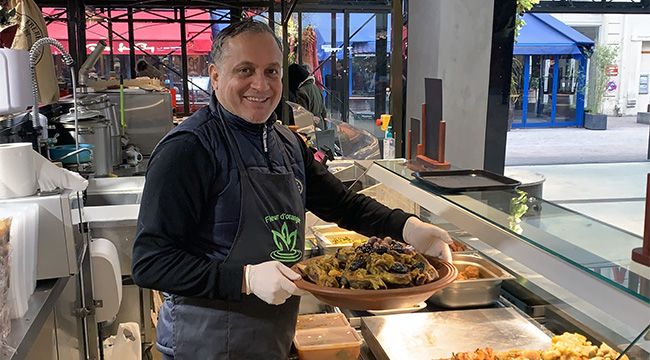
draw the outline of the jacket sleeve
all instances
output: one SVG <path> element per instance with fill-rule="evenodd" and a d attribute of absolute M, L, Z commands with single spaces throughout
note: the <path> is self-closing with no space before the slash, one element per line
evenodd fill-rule
<path fill-rule="evenodd" d="M 344 228 L 356 231 L 367 236 L 390 237 L 395 239 L 402 240 L 402 230 L 407 219 L 413 215 L 407 213 L 400 209 L 391 209 L 373 199 L 362 194 L 355 193 L 347 189 L 338 178 L 333 175 L 321 164 L 315 160 L 312 153 L 300 139 L 305 161 L 307 200 L 307 208 L 320 218 L 326 221 L 333 222 Z"/>
<path fill-rule="evenodd" d="M 193 134 L 180 134 L 160 144 L 151 159 L 146 176 L 146 181 L 142 197 L 133 252 L 132 272 L 135 283 L 140 286 L 176 294 L 181 296 L 240 300 L 243 269 L 239 266 L 227 265 L 192 251 L 194 240 L 202 214 L 202 210 L 207 201 L 216 171 L 216 166 L 205 149 L 199 143 Z"/>

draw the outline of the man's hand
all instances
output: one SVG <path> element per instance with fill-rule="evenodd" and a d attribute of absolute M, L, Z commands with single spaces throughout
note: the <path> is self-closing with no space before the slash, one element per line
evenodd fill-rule
<path fill-rule="evenodd" d="M 293 281 L 301 278 L 301 276 L 286 266 L 277 261 L 269 261 L 255 265 L 247 265 L 244 273 L 246 288 L 245 293 L 248 295 L 253 294 L 269 304 L 276 305 L 283 304 L 291 295 L 302 296 L 308 293 L 296 287 Z"/>
<path fill-rule="evenodd" d="M 453 242 L 447 231 L 431 224 L 423 222 L 416 217 L 412 216 L 406 222 L 403 229 L 403 238 L 405 242 L 411 245 L 418 251 L 426 255 L 438 257 L 447 262 L 452 262 L 452 258 L 451 251 L 448 244 Z"/>

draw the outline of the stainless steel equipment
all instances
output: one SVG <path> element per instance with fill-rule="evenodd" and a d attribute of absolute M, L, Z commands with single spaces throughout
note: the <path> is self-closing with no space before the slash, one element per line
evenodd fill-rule
<path fill-rule="evenodd" d="M 116 107 L 110 100 L 106 94 L 97 93 L 79 94 L 78 97 L 78 105 L 83 106 L 85 109 L 98 111 L 105 119 L 109 121 L 110 135 L 111 151 L 112 165 L 116 166 L 122 163 L 122 146 L 121 139 L 123 132 L 117 112 Z M 72 99 L 70 98 L 61 101 L 62 104 L 72 104 Z"/>
<path fill-rule="evenodd" d="M 491 347 L 496 351 L 506 351 L 512 349 L 536 350 L 549 348 L 551 344 L 550 337 L 538 327 L 512 308 L 485 309 L 407 314 L 383 316 L 363 317 L 361 327 L 362 333 L 369 348 L 378 360 L 397 360 L 405 359 L 414 360 L 449 359 L 453 352 L 472 351 L 478 348 Z"/>
<path fill-rule="evenodd" d="M 429 300 L 436 305 L 448 308 L 478 307 L 491 305 L 499 299 L 502 281 L 514 279 L 515 278 L 497 265 L 481 256 L 477 253 L 453 253 L 453 264 L 458 268 L 459 272 L 463 271 L 468 266 L 476 266 L 479 270 L 480 278 L 472 280 L 457 280 L 447 287 L 435 293 Z"/>
<path fill-rule="evenodd" d="M 171 95 L 167 92 L 154 92 L 142 90 L 135 90 L 129 89 L 125 91 L 124 100 L 124 109 L 126 125 L 126 135 L 129 139 L 129 143 L 135 145 L 140 149 L 142 154 L 146 156 L 150 155 L 157 144 L 162 138 L 166 134 L 173 128 L 173 121 L 171 101 Z M 112 103 L 119 108 L 120 104 L 119 92 L 113 92 L 111 91 L 106 93 Z"/>
<path fill-rule="evenodd" d="M 95 170 L 95 177 L 108 176 L 112 171 L 113 166 L 111 158 L 111 142 L 109 126 L 109 122 L 102 118 L 96 120 L 80 121 L 78 124 L 78 134 L 80 143 L 85 143 L 94 145 L 93 156 L 93 163 Z M 74 124 L 70 123 L 65 123 L 64 128 L 68 129 L 74 137 Z"/>
<path fill-rule="evenodd" d="M 71 191 L 67 190 L 59 194 L 43 195 L 44 194 L 13 199 L 0 200 L 0 204 L 6 204 L 37 203 L 39 206 L 37 279 L 48 279 L 69 276 L 78 272 L 77 256 L 82 245 L 81 238 L 75 237 L 78 231 L 74 231 L 72 216 L 77 209 L 73 209 Z"/>

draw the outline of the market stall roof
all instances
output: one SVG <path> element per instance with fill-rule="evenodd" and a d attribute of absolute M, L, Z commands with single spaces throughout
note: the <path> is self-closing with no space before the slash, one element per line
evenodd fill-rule
<path fill-rule="evenodd" d="M 142 50 L 152 55 L 181 55 L 180 24 L 171 22 L 158 22 L 163 20 L 162 16 L 166 15 L 164 11 L 160 11 L 161 14 L 146 12 L 134 12 L 134 19 L 141 21 L 149 20 L 153 22 L 134 22 L 134 33 L 136 49 L 135 54 L 143 54 Z M 196 23 L 186 23 L 186 27 L 188 55 L 206 55 L 211 51 L 212 37 L 209 21 L 209 13 L 199 10 L 186 10 L 187 17 L 197 20 L 206 20 L 206 24 Z M 103 53 L 107 55 L 110 53 L 106 23 L 102 23 L 97 21 L 87 23 L 86 36 L 86 43 L 87 53 L 91 53 L 99 40 L 103 40 L 108 44 Z M 113 55 L 129 55 L 128 26 L 127 22 L 112 22 L 113 33 Z M 54 21 L 47 25 L 48 35 L 60 41 L 68 49 L 68 31 L 66 22 Z M 125 17 L 127 11 L 121 10 L 112 11 L 112 17 L 116 18 Z M 46 14 L 49 9 L 43 9 Z M 57 52 L 53 48 L 53 54 Z"/>
<path fill-rule="evenodd" d="M 520 31 L 519 36 L 515 44 L 513 54 L 516 55 L 578 55 L 583 54 L 594 46 L 594 42 L 579 32 L 548 14 L 535 14 L 527 13 L 522 17 L 526 23 Z"/>

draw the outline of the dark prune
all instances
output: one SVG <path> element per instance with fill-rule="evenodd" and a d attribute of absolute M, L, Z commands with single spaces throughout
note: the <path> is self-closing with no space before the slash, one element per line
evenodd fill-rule
<path fill-rule="evenodd" d="M 360 245 L 355 249 L 358 251 L 365 253 L 369 253 L 373 251 L 373 247 L 371 244 L 367 243 Z"/>
<path fill-rule="evenodd" d="M 344 276 L 342 276 L 339 283 L 341 288 L 349 288 L 349 284 L 350 286 L 348 279 Z"/>
<path fill-rule="evenodd" d="M 419 269 L 420 271 L 424 271 L 425 267 L 425 264 L 422 262 L 416 262 L 412 267 L 412 269 Z"/>
<path fill-rule="evenodd" d="M 391 244 L 391 249 L 395 251 L 400 253 L 404 252 L 405 248 L 403 244 L 399 242 L 395 242 Z"/>
<path fill-rule="evenodd" d="M 365 268 L 366 264 L 366 260 L 363 258 L 356 258 L 350 265 L 350 270 L 353 271 L 357 270 L 361 268 Z"/>
<path fill-rule="evenodd" d="M 372 245 L 380 240 L 379 238 L 372 236 L 374 237 L 370 237 L 367 242 L 368 244 Z"/>
<path fill-rule="evenodd" d="M 389 271 L 395 273 L 404 274 L 409 272 L 409 270 L 404 264 L 399 262 L 396 262 L 390 267 Z"/>
<path fill-rule="evenodd" d="M 383 254 L 388 252 L 389 248 L 386 246 L 379 246 L 373 249 L 375 253 L 379 254 Z"/>

